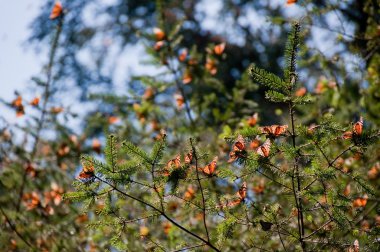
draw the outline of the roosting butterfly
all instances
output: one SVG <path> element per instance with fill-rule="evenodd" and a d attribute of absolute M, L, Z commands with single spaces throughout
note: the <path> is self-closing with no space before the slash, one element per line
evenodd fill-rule
<path fill-rule="evenodd" d="M 343 133 L 342 138 L 345 139 L 350 139 L 354 136 L 360 136 L 362 134 L 363 130 L 363 119 L 364 118 L 360 117 L 359 121 L 356 122 L 353 126 L 352 131 L 347 131 Z"/>
<path fill-rule="evenodd" d="M 233 146 L 232 150 L 229 154 L 229 158 L 228 162 L 230 163 L 235 161 L 240 158 L 244 158 L 246 157 L 245 142 L 244 138 L 240 135 L 239 135 Z"/>
<path fill-rule="evenodd" d="M 213 162 L 211 162 L 203 168 L 200 168 L 200 170 L 207 176 L 211 176 L 209 177 L 216 175 L 217 172 L 216 171 L 217 164 L 218 158 L 219 157 L 215 156 L 212 161 Z"/>
<path fill-rule="evenodd" d="M 258 154 L 263 157 L 268 157 L 270 153 L 271 142 L 270 139 L 267 139 L 263 144 L 258 147 L 256 151 L 257 153 Z"/>
<path fill-rule="evenodd" d="M 288 128 L 288 125 L 270 125 L 272 126 L 268 126 L 260 127 L 261 132 L 266 135 L 273 138 L 273 137 L 277 137 L 285 134 Z"/>

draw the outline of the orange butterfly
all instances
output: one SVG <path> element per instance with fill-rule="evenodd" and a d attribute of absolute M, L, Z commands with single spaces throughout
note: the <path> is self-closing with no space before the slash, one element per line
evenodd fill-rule
<path fill-rule="evenodd" d="M 271 144 L 271 143 L 270 139 L 267 139 L 262 145 L 258 147 L 256 151 L 260 156 L 264 157 L 268 157 L 269 155 Z"/>
<path fill-rule="evenodd" d="M 271 125 L 273 126 L 268 126 L 260 127 L 261 132 L 272 137 L 276 137 L 284 134 L 288 128 L 288 125 Z"/>
<path fill-rule="evenodd" d="M 298 0 L 287 0 L 287 5 L 291 5 L 297 3 Z"/>
<path fill-rule="evenodd" d="M 56 1 L 54 5 L 50 15 L 50 19 L 52 19 L 52 20 L 57 18 L 61 16 L 63 12 L 63 10 L 62 5 L 60 1 Z"/>
<path fill-rule="evenodd" d="M 162 172 L 163 176 L 169 176 L 171 172 L 171 171 L 173 168 L 174 165 L 176 167 L 174 168 L 179 168 L 181 165 L 181 161 L 180 154 L 177 154 L 177 156 L 174 156 L 176 157 L 168 161 L 166 167 L 164 168 Z"/>
<path fill-rule="evenodd" d="M 148 100 L 152 98 L 153 98 L 154 94 L 154 89 L 151 87 L 147 87 L 144 92 L 144 93 L 142 97 L 144 100 Z"/>
<path fill-rule="evenodd" d="M 101 152 L 101 142 L 97 139 L 93 139 L 92 144 L 92 148 L 96 153 L 100 154 Z"/>
<path fill-rule="evenodd" d="M 217 72 L 217 66 L 215 60 L 213 60 L 209 58 L 207 58 L 206 61 L 205 67 L 208 72 L 212 75 L 215 75 Z"/>
<path fill-rule="evenodd" d="M 244 138 L 240 135 L 239 135 L 235 143 L 234 143 L 232 151 L 229 153 L 229 157 L 230 157 L 228 161 L 230 163 L 238 159 L 239 158 L 244 158 L 245 156 L 246 151 L 245 150 L 245 143 Z"/>
<path fill-rule="evenodd" d="M 216 174 L 216 170 L 215 172 L 217 165 L 218 158 L 219 157 L 215 156 L 212 162 L 207 165 L 203 168 L 200 168 L 200 169 L 205 175 L 210 176 L 214 176 Z"/>
<path fill-rule="evenodd" d="M 180 62 L 184 62 L 186 60 L 188 53 L 187 49 L 186 49 L 182 50 L 183 51 L 179 54 L 178 58 Z"/>
<path fill-rule="evenodd" d="M 195 194 L 195 190 L 191 185 L 189 186 L 188 187 L 185 193 L 184 194 L 184 199 L 189 200 L 193 199 Z"/>
<path fill-rule="evenodd" d="M 178 155 L 173 159 L 169 160 L 166 167 L 168 169 L 172 168 L 173 164 L 176 168 L 179 168 L 181 165 L 181 159 L 180 154 L 176 154 Z"/>
<path fill-rule="evenodd" d="M 367 195 L 362 196 L 364 197 L 359 197 L 354 200 L 353 203 L 353 207 L 365 207 L 367 203 L 368 197 Z"/>
<path fill-rule="evenodd" d="M 215 45 L 214 48 L 214 52 L 216 55 L 220 55 L 223 54 L 224 51 L 226 46 L 226 43 L 220 43 L 222 44 Z"/>
<path fill-rule="evenodd" d="M 155 51 L 160 51 L 160 50 L 165 44 L 165 42 L 163 41 L 157 41 L 154 45 L 153 47 Z"/>
<path fill-rule="evenodd" d="M 297 91 L 296 89 L 295 96 L 297 97 L 301 97 L 303 96 L 307 93 L 307 89 L 304 87 L 299 88 Z"/>
<path fill-rule="evenodd" d="M 362 134 L 363 130 L 363 119 L 364 118 L 360 117 L 359 121 L 356 122 L 353 126 L 353 127 L 352 131 L 347 131 L 343 133 L 342 138 L 345 139 L 350 139 L 354 136 L 358 136 Z"/>
<path fill-rule="evenodd" d="M 159 41 L 164 40 L 164 39 L 166 36 L 164 31 L 159 28 L 155 27 L 154 29 L 153 27 L 153 32 L 155 36 L 156 41 Z"/>
<path fill-rule="evenodd" d="M 368 178 L 368 179 L 373 180 L 377 179 L 379 177 L 380 169 L 380 163 L 376 163 L 368 172 L 367 174 Z"/>
<path fill-rule="evenodd" d="M 265 188 L 265 184 L 264 180 L 260 180 L 259 184 L 255 186 L 252 188 L 253 190 L 256 194 L 261 194 L 263 193 Z"/>
<path fill-rule="evenodd" d="M 176 102 L 177 109 L 180 110 L 184 107 L 184 101 L 185 103 L 184 97 L 180 94 L 174 94 L 174 98 Z"/>
<path fill-rule="evenodd" d="M 236 194 L 238 197 L 238 199 L 236 199 L 230 202 L 226 202 L 228 203 L 224 206 L 230 207 L 235 206 L 239 204 L 244 201 L 247 195 L 247 185 L 244 181 L 242 185 Z M 222 207 L 224 207 L 223 205 Z"/>
<path fill-rule="evenodd" d="M 38 106 L 40 99 L 40 97 L 38 96 L 34 98 L 30 103 L 30 105 L 34 106 Z"/>
<path fill-rule="evenodd" d="M 251 117 L 248 118 L 247 122 L 250 127 L 251 127 L 255 126 L 258 120 L 258 113 L 254 113 Z"/>
<path fill-rule="evenodd" d="M 16 110 L 16 117 L 20 117 L 24 115 L 25 113 L 24 107 L 22 103 L 22 97 L 19 95 L 16 99 L 12 101 L 12 105 Z"/>
<path fill-rule="evenodd" d="M 192 151 L 190 151 L 190 152 L 186 154 L 185 159 L 185 164 L 191 164 L 192 163 L 193 155 Z"/>
<path fill-rule="evenodd" d="M 82 170 L 78 176 L 77 178 L 82 181 L 87 181 L 93 179 L 95 175 L 94 171 L 95 171 L 93 163 L 89 161 L 85 161 L 83 162 L 82 163 Z"/>
<path fill-rule="evenodd" d="M 183 84 L 189 84 L 191 81 L 192 83 L 193 77 L 191 73 L 190 70 L 186 69 L 182 77 L 182 80 Z"/>

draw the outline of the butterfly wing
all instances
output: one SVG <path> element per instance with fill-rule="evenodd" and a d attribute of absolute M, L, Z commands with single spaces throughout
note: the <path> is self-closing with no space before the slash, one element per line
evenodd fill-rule
<path fill-rule="evenodd" d="M 269 155 L 271 144 L 270 139 L 267 139 L 264 143 L 264 144 L 258 147 L 257 152 L 260 155 L 264 157 L 268 157 Z"/>
<path fill-rule="evenodd" d="M 50 19 L 55 19 L 59 17 L 59 15 L 60 17 L 63 11 L 61 2 L 57 1 L 54 5 L 50 15 Z"/>
<path fill-rule="evenodd" d="M 360 117 L 360 120 L 354 124 L 353 129 L 353 133 L 356 135 L 361 135 L 363 130 L 363 119 L 364 118 Z"/>

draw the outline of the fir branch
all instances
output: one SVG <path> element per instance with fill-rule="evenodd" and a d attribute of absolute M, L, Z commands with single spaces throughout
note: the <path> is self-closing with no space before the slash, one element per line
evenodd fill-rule
<path fill-rule="evenodd" d="M 117 187 L 111 184 L 107 181 L 102 179 L 99 177 L 95 176 L 95 178 L 114 189 L 114 191 L 118 192 L 126 197 L 136 201 L 143 205 L 148 207 L 151 208 L 159 213 L 170 222 L 181 230 L 203 242 L 208 246 L 214 250 L 219 252 L 221 251 L 210 242 L 204 239 L 195 233 L 181 225 L 169 216 L 163 211 L 156 207 L 150 203 L 143 200 L 127 193 L 123 191 Z"/>
<path fill-rule="evenodd" d="M 270 73 L 263 69 L 256 67 L 258 66 L 252 65 L 250 68 L 250 73 L 253 79 L 259 83 L 279 92 L 283 92 L 289 89 L 289 84 L 276 75 L 272 73 Z"/>
<path fill-rule="evenodd" d="M 113 173 L 115 172 L 115 168 L 116 164 L 115 161 L 117 157 L 116 143 L 116 139 L 114 135 L 110 135 L 107 139 L 107 141 L 105 151 L 105 156 L 107 164 L 111 167 Z"/>

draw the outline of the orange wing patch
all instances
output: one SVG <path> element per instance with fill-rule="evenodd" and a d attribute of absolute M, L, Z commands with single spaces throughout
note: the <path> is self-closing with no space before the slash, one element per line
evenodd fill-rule
<path fill-rule="evenodd" d="M 193 159 L 193 154 L 191 150 L 190 152 L 185 155 L 185 164 L 191 164 Z"/>
<path fill-rule="evenodd" d="M 82 181 L 88 181 L 94 178 L 95 176 L 95 171 L 93 163 L 90 161 L 82 161 L 82 170 L 78 176 L 77 179 L 81 180 Z"/>
<path fill-rule="evenodd" d="M 60 1 L 56 1 L 54 5 L 50 15 L 50 19 L 55 19 L 59 17 L 63 14 L 63 10 L 62 5 Z"/>
<path fill-rule="evenodd" d="M 16 109 L 16 117 L 20 117 L 24 115 L 25 113 L 24 107 L 22 103 L 22 97 L 19 95 L 16 99 L 12 101 L 11 105 Z"/>
<path fill-rule="evenodd" d="M 240 135 L 239 135 L 233 146 L 233 148 L 231 152 L 229 154 L 229 158 L 228 162 L 230 163 L 235 161 L 240 158 L 244 158 L 246 153 L 245 149 L 246 147 L 244 138 Z"/>
<path fill-rule="evenodd" d="M 287 4 L 288 6 L 293 4 L 297 3 L 298 0 L 287 0 Z"/>
<path fill-rule="evenodd" d="M 214 53 L 217 55 L 222 55 L 225 49 L 226 45 L 226 43 L 220 43 L 222 44 L 215 45 L 214 48 Z"/>
<path fill-rule="evenodd" d="M 281 135 L 285 134 L 288 128 L 288 125 L 270 125 L 272 126 L 268 126 L 260 127 L 260 129 L 262 133 L 273 137 L 277 137 Z"/>
<path fill-rule="evenodd" d="M 368 197 L 367 195 L 362 196 L 364 197 L 359 197 L 354 200 L 353 203 L 353 207 L 357 208 L 360 207 L 365 207 L 367 203 Z"/>
<path fill-rule="evenodd" d="M 363 130 L 363 126 L 364 122 L 363 121 L 363 117 L 360 117 L 359 121 L 356 122 L 353 126 L 352 131 L 347 131 L 343 133 L 342 138 L 345 139 L 350 139 L 354 136 L 360 136 L 362 134 Z"/>
<path fill-rule="evenodd" d="M 251 117 L 248 118 L 247 122 L 250 127 L 252 127 L 256 125 L 258 120 L 258 113 L 254 113 Z"/>
<path fill-rule="evenodd" d="M 214 176 L 216 174 L 216 170 L 218 158 L 219 157 L 215 156 L 212 162 L 211 162 L 203 168 L 200 169 L 205 175 L 210 176 Z"/>
<path fill-rule="evenodd" d="M 267 139 L 262 145 L 258 147 L 256 151 L 257 153 L 258 154 L 263 157 L 268 157 L 270 153 L 271 142 L 270 139 Z"/>

